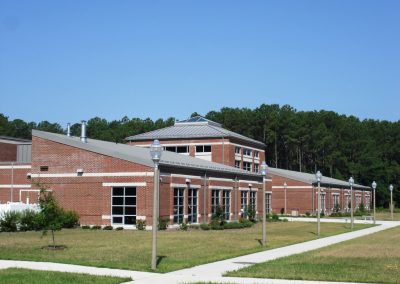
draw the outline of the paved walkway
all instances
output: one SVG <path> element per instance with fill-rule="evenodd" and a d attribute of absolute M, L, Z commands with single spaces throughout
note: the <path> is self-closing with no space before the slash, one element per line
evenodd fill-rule
<path fill-rule="evenodd" d="M 256 253 L 194 267 L 163 274 L 114 269 L 90 267 L 75 265 L 53 263 L 41 262 L 19 261 L 0 260 L 0 269 L 4 268 L 15 267 L 39 270 L 58 271 L 81 273 L 104 276 L 127 277 L 136 280 L 128 283 L 136 284 L 149 283 L 161 283 L 166 284 L 202 282 L 227 283 L 274 283 L 278 284 L 285 283 L 301 284 L 306 283 L 328 283 L 332 284 L 334 282 L 325 282 L 285 280 L 246 278 L 226 277 L 221 276 L 228 271 L 237 270 L 258 263 L 264 262 L 291 255 L 318 249 L 327 246 L 392 228 L 400 225 L 400 222 L 379 221 L 380 226 L 373 227 L 333 236 L 310 241 Z M 293 218 L 293 221 L 315 222 L 316 218 Z M 322 222 L 346 222 L 346 220 L 340 219 L 321 219 Z M 366 223 L 363 221 L 354 221 L 357 223 Z"/>

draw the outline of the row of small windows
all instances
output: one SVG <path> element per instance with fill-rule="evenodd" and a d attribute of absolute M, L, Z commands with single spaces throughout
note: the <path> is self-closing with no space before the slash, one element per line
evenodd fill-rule
<path fill-rule="evenodd" d="M 137 212 L 136 210 L 137 200 L 137 194 L 136 187 L 114 187 L 112 190 L 112 194 L 111 198 L 112 202 L 111 206 L 112 216 L 111 215 L 113 225 L 135 225 Z M 198 223 L 198 190 L 193 188 L 186 189 L 184 188 L 174 188 L 173 209 L 173 221 L 176 225 L 184 222 L 184 203 L 185 190 L 188 190 L 188 200 L 187 207 L 188 223 Z M 211 190 L 211 204 L 212 214 L 215 214 L 220 206 L 222 207 L 223 213 L 226 220 L 230 220 L 231 202 L 231 190 Z M 241 216 L 246 218 L 249 208 L 255 211 L 257 202 L 256 199 L 257 191 L 241 191 Z M 266 203 L 267 213 L 270 213 L 271 199 L 271 195 L 267 193 L 266 198 Z"/>
<path fill-rule="evenodd" d="M 246 172 L 247 171 L 259 172 L 259 164 L 254 164 L 254 168 L 252 170 L 252 163 L 248 162 L 243 162 L 243 168 Z M 235 163 L 235 167 L 237 168 L 241 168 L 241 161 L 236 160 Z"/>
<path fill-rule="evenodd" d="M 165 145 L 164 150 L 177 153 L 189 153 L 189 146 L 166 146 Z M 196 148 L 196 153 L 211 153 L 211 145 L 197 145 Z"/>
<path fill-rule="evenodd" d="M 243 156 L 253 157 L 253 151 L 254 153 L 254 158 L 259 158 L 259 151 L 248 149 L 250 148 L 243 148 Z M 235 154 L 241 154 L 241 147 L 237 146 L 235 148 Z"/>

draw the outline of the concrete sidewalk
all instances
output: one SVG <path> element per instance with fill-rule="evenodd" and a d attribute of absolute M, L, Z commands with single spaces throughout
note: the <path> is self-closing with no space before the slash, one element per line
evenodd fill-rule
<path fill-rule="evenodd" d="M 13 267 L 40 270 L 79 273 L 102 276 L 126 277 L 136 280 L 128 283 L 136 284 L 149 283 L 161 283 L 166 284 L 202 282 L 227 283 L 274 283 L 278 284 L 287 283 L 300 284 L 311 283 L 335 283 L 333 282 L 327 282 L 288 280 L 246 278 L 226 277 L 222 277 L 223 274 L 229 271 L 240 269 L 254 264 L 268 261 L 287 256 L 305 252 L 317 249 L 352 239 L 371 234 L 395 227 L 400 225 L 400 222 L 381 221 L 377 221 L 378 226 L 346 233 L 334 236 L 314 240 L 288 246 L 247 255 L 225 260 L 193 267 L 164 274 L 123 270 L 119 269 L 100 268 L 66 264 L 43 262 L 0 260 L 0 269 L 10 268 Z M 293 218 L 293 221 L 316 222 L 316 218 Z M 330 222 L 343 223 L 347 221 L 341 219 L 321 219 L 322 222 Z M 365 223 L 365 221 L 356 221 L 356 223 Z"/>

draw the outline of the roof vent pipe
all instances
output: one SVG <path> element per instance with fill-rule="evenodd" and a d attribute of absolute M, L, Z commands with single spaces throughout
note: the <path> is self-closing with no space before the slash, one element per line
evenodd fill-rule
<path fill-rule="evenodd" d="M 70 137 L 71 135 L 70 123 L 67 123 L 67 136 Z"/>
<path fill-rule="evenodd" d="M 86 128 L 86 121 L 84 120 L 82 120 L 81 129 L 81 134 L 80 141 L 84 143 L 87 143 Z"/>

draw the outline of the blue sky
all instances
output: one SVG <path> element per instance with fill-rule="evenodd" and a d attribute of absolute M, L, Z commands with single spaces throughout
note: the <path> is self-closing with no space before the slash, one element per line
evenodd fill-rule
<path fill-rule="evenodd" d="M 16 1 L 0 0 L 0 112 L 10 117 L 39 122 L 43 119 L 64 124 L 98 116 L 108 119 L 119 119 L 124 116 L 146 118 L 187 118 L 194 111 L 204 114 L 225 106 L 254 108 L 263 103 L 289 104 L 299 110 L 330 110 L 359 117 L 396 121 L 400 119 L 400 1 L 339 0 L 335 1 L 89 1 Z"/>

